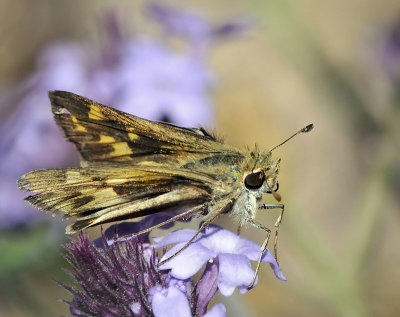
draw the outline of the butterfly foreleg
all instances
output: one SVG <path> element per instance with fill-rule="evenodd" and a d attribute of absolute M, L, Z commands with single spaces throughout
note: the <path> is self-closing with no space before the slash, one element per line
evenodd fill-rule
<path fill-rule="evenodd" d="M 261 224 L 250 218 L 246 218 L 246 222 L 251 225 L 257 228 L 266 232 L 267 232 L 267 236 L 262 245 L 261 244 L 260 255 L 257 264 L 254 276 L 252 281 L 248 287 L 248 289 L 251 289 L 254 285 L 257 275 L 262 259 L 263 254 L 266 248 L 271 234 L 271 230 L 265 226 Z"/>
<path fill-rule="evenodd" d="M 199 234 L 215 220 L 219 215 L 219 212 L 211 217 L 207 218 L 201 225 L 197 232 L 194 235 L 182 248 L 172 255 L 166 259 L 162 261 L 159 262 L 158 265 L 159 266 L 167 262 L 178 255 L 179 254 L 186 249 Z"/>
<path fill-rule="evenodd" d="M 204 220 L 197 232 L 194 235 L 181 249 L 166 259 L 158 263 L 159 266 L 165 263 L 173 258 L 179 254 L 188 247 L 201 232 L 206 228 L 217 218 L 225 211 L 231 209 L 234 202 L 234 200 L 229 198 L 228 198 L 221 200 L 218 204 L 214 205 L 209 214 L 206 215 Z"/>
<path fill-rule="evenodd" d="M 282 221 L 283 216 L 284 212 L 284 205 L 282 204 L 262 204 L 258 206 L 258 209 L 280 209 L 281 211 L 279 216 L 274 226 L 275 226 L 274 248 L 274 255 L 277 262 L 278 262 L 277 253 L 278 232 L 279 227 Z"/>

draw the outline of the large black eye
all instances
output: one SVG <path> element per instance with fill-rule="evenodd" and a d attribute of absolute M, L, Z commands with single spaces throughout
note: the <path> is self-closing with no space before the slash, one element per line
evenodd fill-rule
<path fill-rule="evenodd" d="M 258 189 L 263 185 L 264 179 L 265 177 L 263 172 L 261 171 L 257 172 L 256 172 L 248 174 L 245 178 L 244 183 L 246 188 L 249 189 L 254 190 Z"/>

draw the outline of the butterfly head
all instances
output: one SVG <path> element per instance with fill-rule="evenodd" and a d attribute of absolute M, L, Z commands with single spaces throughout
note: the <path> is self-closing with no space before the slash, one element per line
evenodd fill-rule
<path fill-rule="evenodd" d="M 270 154 L 263 155 L 259 153 L 254 165 L 243 177 L 243 183 L 246 189 L 254 193 L 257 197 L 261 197 L 265 193 L 271 193 L 280 202 L 280 196 L 276 193 L 279 187 L 278 179 L 279 173 L 279 169 L 281 158 L 272 160 Z"/>
<path fill-rule="evenodd" d="M 249 162 L 252 167 L 244 176 L 243 183 L 246 189 L 253 192 L 257 198 L 261 198 L 263 193 L 271 193 L 277 201 L 281 201 L 281 197 L 277 192 L 279 185 L 278 181 L 280 158 L 274 160 L 271 158 L 272 152 L 290 140 L 297 135 L 310 132 L 313 128 L 313 124 L 309 124 L 267 152 L 259 152 L 256 146 L 256 150 L 250 153 L 251 161 Z"/>

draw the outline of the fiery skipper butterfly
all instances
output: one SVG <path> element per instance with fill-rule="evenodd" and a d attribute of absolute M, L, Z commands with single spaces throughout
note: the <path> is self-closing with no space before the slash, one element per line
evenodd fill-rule
<path fill-rule="evenodd" d="M 233 215 L 237 220 L 240 228 L 247 223 L 266 232 L 267 236 L 261 247 L 261 252 L 253 281 L 249 287 L 253 286 L 260 265 L 262 253 L 266 248 L 272 231 L 254 219 L 258 209 L 280 209 L 280 215 L 276 222 L 274 250 L 277 257 L 277 246 L 278 228 L 281 222 L 284 210 L 284 204 L 259 204 L 264 193 L 271 193 L 279 203 L 281 197 L 277 194 L 280 159 L 272 159 L 272 152 L 297 134 L 309 132 L 313 127 L 312 123 L 269 151 L 252 150 L 241 150 L 225 144 L 219 139 L 201 128 L 184 128 L 169 123 L 150 121 L 122 112 L 69 92 L 59 91 L 51 91 L 49 95 L 55 120 L 69 141 L 73 142 L 80 153 L 81 167 L 71 168 L 37 170 L 24 175 L 17 181 L 21 190 L 36 192 L 25 199 L 37 208 L 55 214 L 62 212 L 68 217 L 75 217 L 75 221 L 66 228 L 66 233 L 70 234 L 89 227 L 121 220 L 136 218 L 163 211 L 174 210 L 181 210 L 181 213 L 158 225 L 137 233 L 139 235 L 181 218 L 200 216 L 203 222 L 198 232 L 182 250 L 206 227 L 220 215 L 226 213 Z"/>

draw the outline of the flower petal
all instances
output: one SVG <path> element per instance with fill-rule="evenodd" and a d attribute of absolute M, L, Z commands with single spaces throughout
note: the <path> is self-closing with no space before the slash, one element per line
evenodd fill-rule
<path fill-rule="evenodd" d="M 217 259 L 208 262 L 204 271 L 201 277 L 196 284 L 195 288 L 192 293 L 192 298 L 195 298 L 197 302 L 195 305 L 191 304 L 197 315 L 202 315 L 206 313 L 208 306 L 218 289 L 219 264 Z"/>
<path fill-rule="evenodd" d="M 203 316 L 206 317 L 226 317 L 226 307 L 221 303 L 217 303 L 219 304 L 214 305 L 211 310 L 210 310 Z"/>
<path fill-rule="evenodd" d="M 260 251 L 260 247 L 255 243 L 249 240 L 242 238 L 236 234 L 230 231 L 214 225 L 210 225 L 210 226 L 206 228 L 199 243 L 200 243 L 217 253 L 222 253 L 243 254 L 249 259 L 254 261 L 259 259 Z"/>
<path fill-rule="evenodd" d="M 209 225 L 205 230 L 198 242 L 216 253 L 226 253 L 246 256 L 249 260 L 258 261 L 260 253 L 260 246 L 250 240 L 244 239 L 232 232 L 214 225 Z M 273 270 L 277 278 L 286 282 L 286 277 L 282 274 L 281 270 L 275 258 L 267 248 L 264 252 L 262 259 L 263 262 L 268 262 Z"/>
<path fill-rule="evenodd" d="M 196 233 L 198 231 L 191 229 L 181 229 L 172 232 L 165 236 L 164 237 L 154 238 L 153 239 L 156 243 L 155 248 L 159 248 L 167 246 L 171 244 L 173 244 L 185 242 L 185 243 L 191 239 Z M 197 241 L 198 239 L 194 240 Z"/>
<path fill-rule="evenodd" d="M 169 273 L 164 283 L 168 286 L 166 287 L 174 287 L 184 293 L 188 293 L 191 288 L 192 282 L 190 279 L 185 280 L 177 279 L 172 276 Z"/>
<path fill-rule="evenodd" d="M 167 289 L 162 289 L 156 288 L 154 293 L 152 297 L 152 301 L 151 305 L 153 313 L 155 317 L 168 317 L 172 316 L 179 317 L 191 317 L 191 312 L 188 300 L 185 294 L 176 288 L 172 286 Z"/>
<path fill-rule="evenodd" d="M 255 273 L 251 267 L 250 261 L 246 256 L 242 255 L 224 253 L 218 256 L 219 262 L 219 270 L 218 285 L 219 289 L 224 296 L 228 296 L 232 295 L 236 287 L 238 288 L 241 293 L 247 292 L 247 288 L 251 283 Z"/>
<path fill-rule="evenodd" d="M 215 254 L 203 246 L 196 243 L 190 245 L 178 255 L 172 258 L 165 263 L 159 266 L 159 269 L 162 270 L 171 269 L 170 274 L 174 277 L 180 279 L 185 279 L 189 278 L 198 272 L 203 265 L 210 259 L 214 257 Z M 172 256 L 182 248 L 186 243 L 179 243 L 172 248 L 165 254 L 161 260 L 162 261 Z"/>
<path fill-rule="evenodd" d="M 267 248 L 264 253 L 262 259 L 263 262 L 267 262 L 270 263 L 271 268 L 273 269 L 275 274 L 277 278 L 283 281 L 287 281 L 286 277 L 285 277 L 281 271 L 281 269 L 275 258 L 269 250 Z"/>

